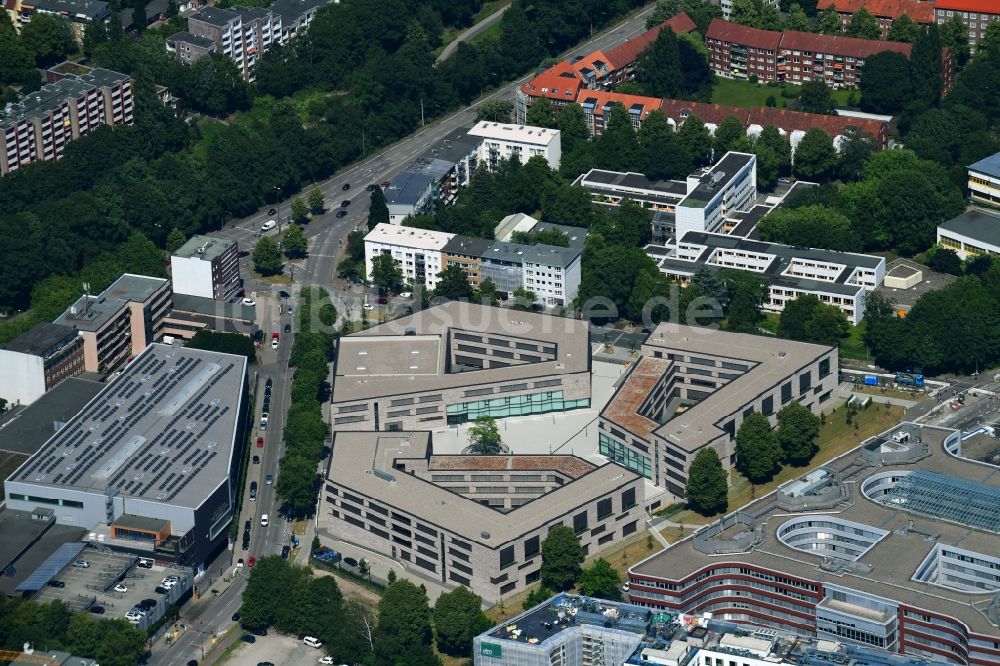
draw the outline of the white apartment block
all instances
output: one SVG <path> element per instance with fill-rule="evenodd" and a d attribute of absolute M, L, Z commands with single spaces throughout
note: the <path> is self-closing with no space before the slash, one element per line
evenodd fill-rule
<path fill-rule="evenodd" d="M 733 213 L 748 208 L 756 198 L 756 156 L 751 153 L 728 152 L 711 168 L 687 177 L 687 195 L 676 205 L 676 237 L 682 239 L 687 232 L 714 232 L 721 228 L 725 219 Z"/>
<path fill-rule="evenodd" d="M 522 164 L 527 163 L 530 158 L 536 156 L 544 157 L 552 169 L 558 169 L 561 157 L 561 134 L 559 130 L 506 123 L 481 121 L 468 131 L 469 136 L 481 138 L 477 162 L 492 170 L 503 159 L 518 159 Z"/>
<path fill-rule="evenodd" d="M 968 185 L 970 198 L 973 202 L 996 207 L 1000 207 L 1000 152 L 968 166 Z"/>
<path fill-rule="evenodd" d="M 836 306 L 843 311 L 852 325 L 859 323 L 864 315 L 864 298 L 867 293 L 881 285 L 885 277 L 886 263 L 884 258 L 862 254 L 796 247 L 752 240 L 729 235 L 695 232 L 689 232 L 677 243 L 664 246 L 647 246 L 646 250 L 666 276 L 684 282 L 688 281 L 701 266 L 708 266 L 718 269 L 734 269 L 746 271 L 764 278 L 770 285 L 769 296 L 763 306 L 764 311 L 780 313 L 787 302 L 806 294 L 813 294 L 822 302 Z"/>
<path fill-rule="evenodd" d="M 523 272 L 524 288 L 534 293 L 538 302 L 548 307 L 566 307 L 576 298 L 581 277 L 582 252 L 578 249 L 545 245 L 534 245 L 525 250 L 523 257 Z"/>
<path fill-rule="evenodd" d="M 366 276 L 371 280 L 374 257 L 381 255 L 390 255 L 396 260 L 402 271 L 404 280 L 423 285 L 428 289 L 434 289 L 438 281 L 438 275 L 443 269 L 444 265 L 442 251 L 455 234 L 382 223 L 377 225 L 365 238 L 365 250 Z"/>
<path fill-rule="evenodd" d="M 720 3 L 724 20 L 729 21 L 732 12 L 733 0 L 721 0 Z M 768 5 L 779 8 L 779 0 L 763 0 L 763 5 Z"/>
<path fill-rule="evenodd" d="M 241 288 L 241 282 L 237 241 L 198 235 L 191 238 L 171 256 L 171 274 L 174 293 L 195 296 L 223 301 L 227 301 L 235 297 Z"/>

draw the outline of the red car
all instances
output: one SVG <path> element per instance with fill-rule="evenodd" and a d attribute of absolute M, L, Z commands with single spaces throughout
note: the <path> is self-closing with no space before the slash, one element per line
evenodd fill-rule
<path fill-rule="evenodd" d="M 264 448 L 264 441 L 263 437 L 258 437 L 256 442 L 256 446 L 260 448 Z"/>
<path fill-rule="evenodd" d="M 256 561 L 254 556 L 250 556 L 247 562 L 247 566 L 252 569 L 255 565 Z"/>

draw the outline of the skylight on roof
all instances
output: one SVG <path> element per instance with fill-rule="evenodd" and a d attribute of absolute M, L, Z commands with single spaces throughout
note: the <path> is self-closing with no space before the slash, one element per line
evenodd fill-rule
<path fill-rule="evenodd" d="M 956 523 L 979 530 L 1000 534 L 1000 489 L 963 478 L 922 469 L 918 469 L 898 480 L 892 488 L 877 500 L 884 505 Z"/>

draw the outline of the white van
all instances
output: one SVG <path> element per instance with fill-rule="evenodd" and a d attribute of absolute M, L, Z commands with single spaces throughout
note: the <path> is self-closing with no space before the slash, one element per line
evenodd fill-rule
<path fill-rule="evenodd" d="M 261 228 L 261 232 L 265 232 L 271 230 L 277 226 L 277 221 L 273 220 L 268 220 L 262 224 Z"/>
<path fill-rule="evenodd" d="M 316 638 L 311 636 L 305 636 L 303 639 L 303 643 L 308 646 L 314 648 L 320 648 L 323 643 Z"/>

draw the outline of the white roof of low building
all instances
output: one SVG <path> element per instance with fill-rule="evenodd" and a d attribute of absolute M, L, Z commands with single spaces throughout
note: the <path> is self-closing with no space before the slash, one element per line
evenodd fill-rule
<path fill-rule="evenodd" d="M 447 243 L 453 238 L 456 234 L 390 224 L 380 223 L 364 237 L 366 242 L 374 242 L 426 250 L 442 250 Z"/>
<path fill-rule="evenodd" d="M 507 123 L 500 123 L 485 121 L 480 121 L 467 133 L 471 136 L 501 140 L 519 143 L 546 146 L 560 134 L 559 130 Z"/>

